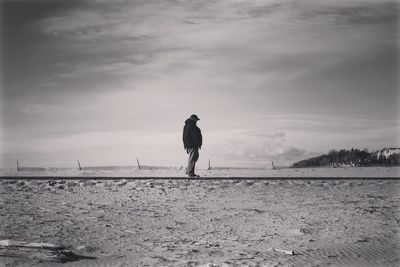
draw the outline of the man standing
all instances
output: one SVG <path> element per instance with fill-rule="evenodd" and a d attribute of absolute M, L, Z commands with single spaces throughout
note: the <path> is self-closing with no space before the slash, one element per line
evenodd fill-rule
<path fill-rule="evenodd" d="M 185 121 L 185 125 L 183 131 L 183 139 L 184 147 L 189 155 L 188 164 L 186 172 L 189 178 L 196 178 L 201 176 L 195 174 L 195 165 L 199 157 L 199 153 L 198 150 L 201 149 L 202 143 L 202 136 L 200 128 L 196 124 L 199 119 L 194 113 L 190 118 Z"/>

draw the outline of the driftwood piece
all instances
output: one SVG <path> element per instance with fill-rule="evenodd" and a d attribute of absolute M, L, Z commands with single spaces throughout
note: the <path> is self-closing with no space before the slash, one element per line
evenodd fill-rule
<path fill-rule="evenodd" d="M 24 248 L 35 248 L 40 249 L 57 250 L 61 250 L 66 248 L 67 247 L 55 245 L 50 243 L 46 243 L 28 242 L 23 241 L 5 240 L 0 240 L 0 247 L 3 248 L 11 248 L 11 247 L 15 248 L 19 247 Z"/>
<path fill-rule="evenodd" d="M 82 259 L 95 259 L 95 257 L 79 255 L 74 252 L 73 249 L 63 246 L 53 244 L 49 243 L 35 242 L 18 241 L 12 240 L 0 240 L 0 256 L 9 257 L 29 258 L 42 260 L 47 261 L 67 262 L 76 261 Z"/>

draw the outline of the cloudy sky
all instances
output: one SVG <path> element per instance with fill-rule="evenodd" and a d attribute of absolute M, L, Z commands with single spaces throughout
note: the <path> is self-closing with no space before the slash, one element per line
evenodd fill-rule
<path fill-rule="evenodd" d="M 209 157 L 213 165 L 270 167 L 271 159 L 283 165 L 334 149 L 353 147 L 375 149 L 400 145 L 399 92 L 399 2 L 383 0 L 251 0 L 64 0 L 1 0 L 1 59 L 0 148 L 0 167 L 14 167 L 16 158 L 28 166 L 74 166 L 78 159 L 85 165 L 134 165 L 138 156 L 143 164 L 180 166 L 186 163 L 181 137 L 184 120 L 195 112 L 200 118 L 199 124 L 204 136 L 204 143 L 200 156 L 200 167 L 206 167 Z"/>

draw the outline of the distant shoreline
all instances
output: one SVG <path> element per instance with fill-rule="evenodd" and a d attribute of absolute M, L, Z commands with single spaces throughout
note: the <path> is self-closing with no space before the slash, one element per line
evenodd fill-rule
<path fill-rule="evenodd" d="M 205 181 L 212 180 L 236 180 L 240 181 L 247 180 L 305 180 L 303 181 L 312 180 L 400 180 L 400 177 L 300 177 L 302 176 L 296 177 L 202 177 L 198 178 L 176 177 L 118 177 L 96 176 L 89 177 L 75 176 L 0 176 L 0 180 L 115 180 L 113 181 L 124 180 L 130 181 L 139 180 L 187 180 L 189 181 L 194 180 L 198 181 L 201 180 Z"/>
<path fill-rule="evenodd" d="M 209 169 L 197 169 L 201 180 L 219 179 L 246 180 L 263 179 L 267 180 L 276 179 L 282 180 L 287 179 L 297 179 L 301 180 L 312 179 L 386 179 L 392 178 L 396 179 L 400 178 L 400 167 L 342 167 L 338 168 L 324 167 L 317 168 L 302 168 L 268 169 Z M 53 171 L 49 170 L 43 171 L 18 171 L 15 169 L 0 169 L 0 179 L 5 179 L 9 178 L 16 179 L 94 179 L 118 179 L 143 180 L 147 179 L 180 180 L 184 180 L 188 179 L 186 174 L 184 168 L 156 169 L 140 169 L 135 168 L 131 169 L 101 170 L 103 169 L 85 170 L 70 169 Z"/>

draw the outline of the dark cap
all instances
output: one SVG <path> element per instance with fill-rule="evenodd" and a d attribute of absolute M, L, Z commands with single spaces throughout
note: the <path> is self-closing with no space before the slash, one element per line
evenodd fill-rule
<path fill-rule="evenodd" d="M 194 114 L 190 116 L 190 119 L 196 120 L 196 121 L 200 120 L 197 115 Z"/>

